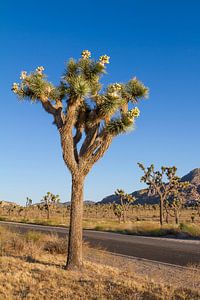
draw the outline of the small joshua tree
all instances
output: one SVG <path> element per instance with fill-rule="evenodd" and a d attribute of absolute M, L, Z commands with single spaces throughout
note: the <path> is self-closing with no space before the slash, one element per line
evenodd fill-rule
<path fill-rule="evenodd" d="M 200 184 L 197 188 L 193 183 L 192 185 L 191 183 L 189 192 L 189 196 L 192 200 L 193 198 L 195 202 L 194 208 L 195 206 L 195 210 L 197 211 L 197 213 L 199 216 L 200 218 Z"/>
<path fill-rule="evenodd" d="M 60 200 L 59 195 L 55 195 L 49 192 L 47 192 L 47 193 L 41 200 L 41 204 L 42 202 L 43 207 L 47 212 L 47 219 L 51 218 L 50 217 L 50 212 L 51 208 L 52 208 L 57 204 L 58 204 Z"/>
<path fill-rule="evenodd" d="M 119 196 L 120 202 L 115 210 L 118 209 L 118 211 L 121 210 L 121 214 L 123 218 L 123 222 L 126 223 L 127 219 L 127 212 L 130 205 L 131 204 L 135 201 L 135 197 L 134 197 L 131 195 L 124 192 L 125 191 L 121 189 L 117 189 L 115 192 L 116 195 Z M 120 210 L 119 208 L 120 205 Z M 121 219 L 120 220 L 121 222 Z"/>
<path fill-rule="evenodd" d="M 184 197 L 186 193 L 190 187 L 190 183 L 188 182 L 181 182 L 179 177 L 176 176 L 176 178 L 174 178 L 172 187 L 171 188 L 171 193 L 170 191 L 168 197 L 164 203 L 164 206 L 167 216 L 171 215 L 171 216 L 175 218 L 175 223 L 178 224 L 179 224 L 180 215 L 183 204 Z"/>
<path fill-rule="evenodd" d="M 106 66 L 109 62 L 109 57 L 106 55 L 101 56 L 97 61 L 90 58 L 92 54 L 87 50 L 83 50 L 82 57 L 78 60 L 70 59 L 68 63 L 59 85 L 55 86 L 47 80 L 45 75 L 43 74 L 44 68 L 39 66 L 34 72 L 28 74 L 24 70 L 21 74 L 21 84 L 14 83 L 12 90 L 22 99 L 27 99 L 34 103 L 40 102 L 46 112 L 52 115 L 56 126 L 59 131 L 64 162 L 70 171 L 72 176 L 71 206 L 67 265 L 68 268 L 78 268 L 82 266 L 82 226 L 83 204 L 83 191 L 85 178 L 93 166 L 104 154 L 111 144 L 114 137 L 129 130 L 133 127 L 135 120 L 139 115 L 139 109 L 135 106 L 141 98 L 147 97 L 148 89 L 136 78 L 131 79 L 128 83 L 114 83 L 103 89 L 100 80 L 101 76 L 106 72 Z"/>
<path fill-rule="evenodd" d="M 175 219 L 175 223 L 178 224 L 179 224 L 179 220 L 181 209 L 183 205 L 182 199 L 177 197 L 176 197 L 173 199 L 168 200 L 164 203 L 164 207 L 166 212 L 166 222 L 169 223 L 169 216 L 174 217 Z"/>
<path fill-rule="evenodd" d="M 139 163 L 137 164 L 144 173 L 145 174 L 141 177 L 141 181 L 146 183 L 148 185 L 150 194 L 152 194 L 159 197 L 160 215 L 160 224 L 162 227 L 163 223 L 164 210 L 165 204 L 169 209 L 169 199 L 172 198 L 173 208 L 176 207 L 176 211 L 175 213 L 178 221 L 178 213 L 181 206 L 182 198 L 182 194 L 184 190 L 188 188 L 189 184 L 188 182 L 181 182 L 179 177 L 176 174 L 177 169 L 175 166 L 171 167 L 166 167 L 162 166 L 160 171 L 156 171 L 153 164 L 146 169 L 143 164 Z"/>
<path fill-rule="evenodd" d="M 121 223 L 121 221 L 123 214 L 122 206 L 120 204 L 114 203 L 113 204 L 113 211 L 114 215 L 118 218 L 119 223 Z"/>
<path fill-rule="evenodd" d="M 32 199 L 28 197 L 26 199 L 26 207 L 28 207 L 32 205 Z"/>

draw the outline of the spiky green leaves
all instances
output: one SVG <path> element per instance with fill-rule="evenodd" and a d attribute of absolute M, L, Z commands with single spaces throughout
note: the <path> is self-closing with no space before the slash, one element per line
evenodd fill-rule
<path fill-rule="evenodd" d="M 83 76 L 79 75 L 70 78 L 70 86 L 69 91 L 70 89 L 70 95 L 73 97 L 78 97 L 80 98 L 85 97 L 89 94 L 90 90 L 90 86 L 86 80 L 85 80 Z"/>
<path fill-rule="evenodd" d="M 105 67 L 103 62 L 90 59 L 91 53 L 87 50 L 82 51 L 82 58 L 77 61 L 70 59 L 67 65 L 67 68 L 65 72 L 63 77 L 64 81 L 69 88 L 68 90 L 69 94 L 74 96 L 81 97 L 88 97 L 96 95 L 101 89 L 101 85 L 99 81 L 101 75 L 105 73 Z"/>
<path fill-rule="evenodd" d="M 12 87 L 12 91 L 18 95 L 21 99 L 27 98 L 34 102 L 41 99 L 49 99 L 54 100 L 61 99 L 64 97 L 64 93 L 62 87 L 56 88 L 49 82 L 45 79 L 45 75 L 43 73 L 44 67 L 40 66 L 33 72 L 29 74 L 28 75 L 26 71 L 22 71 L 20 77 L 21 81 L 20 85 L 19 83 L 14 83 Z"/>
<path fill-rule="evenodd" d="M 129 126 L 126 126 L 123 121 L 119 118 L 118 119 L 112 120 L 106 125 L 106 129 L 108 133 L 114 136 L 118 135 L 127 131 L 128 128 L 131 127 L 132 124 L 129 124 Z"/>
<path fill-rule="evenodd" d="M 129 101 L 134 102 L 132 103 L 137 103 L 138 101 L 138 99 L 145 98 L 149 97 L 148 96 L 148 93 L 149 91 L 147 87 L 146 88 L 142 82 L 141 82 L 135 77 L 127 83 L 128 84 L 123 85 L 122 96 L 123 97 Z"/>
<path fill-rule="evenodd" d="M 106 128 L 107 132 L 108 132 L 114 136 L 124 133 L 132 129 L 133 127 L 133 120 L 131 120 L 126 116 L 121 117 L 123 118 L 117 118 L 113 120 L 110 121 L 106 126 Z"/>
<path fill-rule="evenodd" d="M 100 105 L 98 107 L 98 116 L 102 117 L 100 118 L 105 118 L 106 116 L 113 115 L 120 106 L 121 104 L 121 99 L 110 94 L 108 94 L 102 97 L 102 101 Z"/>
<path fill-rule="evenodd" d="M 139 115 L 140 111 L 136 108 L 131 109 L 132 103 L 136 103 L 139 99 L 148 95 L 148 89 L 138 80 L 135 77 L 126 84 L 120 83 L 115 83 L 110 85 L 101 92 L 102 87 L 100 80 L 101 76 L 106 72 L 106 64 L 108 64 L 110 59 L 107 55 L 103 55 L 97 60 L 92 59 L 90 51 L 84 50 L 79 60 L 70 59 L 67 65 L 65 73 L 59 86 L 55 87 L 48 81 L 43 73 L 44 69 L 41 65 L 35 71 L 29 74 L 23 70 L 21 74 L 21 84 L 14 83 L 12 89 L 21 99 L 27 98 L 35 103 L 38 99 L 42 104 L 46 111 L 56 116 L 57 123 L 59 119 L 59 127 L 64 124 L 65 116 L 67 120 L 68 107 L 74 104 L 76 113 L 73 120 L 72 128 L 79 128 L 87 134 L 92 127 L 96 126 L 99 136 L 103 130 L 112 135 L 117 135 L 133 128 L 134 121 Z M 66 103 L 63 103 L 62 99 L 66 99 Z M 58 113 L 61 114 L 58 118 Z M 55 101 L 57 103 L 51 103 Z"/>
<path fill-rule="evenodd" d="M 138 117 L 140 112 L 138 108 L 136 106 L 135 108 L 131 110 L 126 113 L 121 115 L 121 117 L 113 119 L 106 125 L 106 129 L 109 133 L 113 135 L 117 135 L 128 131 L 132 129 L 133 129 L 134 122 L 136 117 Z"/>

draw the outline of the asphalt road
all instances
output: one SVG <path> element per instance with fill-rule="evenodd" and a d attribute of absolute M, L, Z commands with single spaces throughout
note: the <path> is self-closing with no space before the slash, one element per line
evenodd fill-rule
<path fill-rule="evenodd" d="M 196 240 L 184 240 L 176 239 L 160 238 L 146 237 L 126 235 L 114 233 L 94 231 L 92 230 L 84 230 L 83 234 L 84 238 L 84 241 L 88 242 L 91 246 L 98 247 L 104 250 L 115 253 L 120 254 L 162 262 L 167 263 L 178 265 L 185 266 L 189 264 L 200 264 L 200 241 Z M 0 225 L 8 226 L 13 230 L 23 232 L 31 230 L 35 230 L 43 232 L 54 232 L 63 237 L 67 235 L 68 231 L 66 228 L 46 226 L 37 225 L 6 222 L 1 221 Z"/>

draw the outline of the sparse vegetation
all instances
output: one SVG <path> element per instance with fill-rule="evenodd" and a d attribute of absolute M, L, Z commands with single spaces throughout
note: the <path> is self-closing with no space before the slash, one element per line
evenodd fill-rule
<path fill-rule="evenodd" d="M 169 223 L 166 223 L 161 230 L 159 223 L 159 205 L 129 205 L 126 212 L 126 223 L 124 224 L 116 220 L 115 203 L 114 204 L 96 205 L 84 205 L 83 228 L 107 231 L 119 232 L 127 234 L 134 234 L 160 236 L 170 235 L 173 236 L 200 238 L 200 218 L 198 212 L 198 207 L 194 206 L 190 207 L 181 207 L 180 224 L 176 224 L 173 216 L 169 216 Z M 0 212 L 1 216 L 0 220 L 5 221 L 18 221 L 24 223 L 30 223 L 42 225 L 63 226 L 69 226 L 70 208 L 62 205 L 51 207 L 51 214 L 49 219 L 46 219 L 46 210 L 41 208 L 41 206 L 33 205 L 27 207 L 19 214 L 19 208 L 15 207 L 11 216 L 7 206 L 1 207 Z M 121 209 L 119 218 L 123 218 Z M 194 219 L 190 218 L 195 215 Z M 186 226 L 188 230 L 185 230 Z"/>
<path fill-rule="evenodd" d="M 60 238 L 56 235 L 52 234 L 43 234 L 31 231 L 24 234 L 13 232 L 3 227 L 0 227 L 0 298 L 7 300 L 14 299 L 34 299 L 38 300 L 47 299 L 87 299 L 125 299 L 152 299 L 157 300 L 164 299 L 168 300 L 175 299 L 199 299 L 200 295 L 198 289 L 200 285 L 200 269 L 196 267 L 185 269 L 183 271 L 160 265 L 158 266 L 151 263 L 145 263 L 137 261 L 132 261 L 118 257 L 114 257 L 108 253 L 95 249 L 90 248 L 87 244 L 84 244 L 83 250 L 85 261 L 83 271 L 72 271 L 66 272 L 63 268 L 65 262 L 67 243 L 66 239 Z"/>

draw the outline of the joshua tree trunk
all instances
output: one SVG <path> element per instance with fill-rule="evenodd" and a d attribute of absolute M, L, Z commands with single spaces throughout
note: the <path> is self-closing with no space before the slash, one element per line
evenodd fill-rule
<path fill-rule="evenodd" d="M 125 206 L 123 208 L 123 222 L 126 223 L 127 221 L 127 212 Z"/>
<path fill-rule="evenodd" d="M 175 212 L 175 222 L 178 226 L 179 222 L 179 211 L 177 209 Z"/>
<path fill-rule="evenodd" d="M 82 264 L 83 264 L 82 257 L 82 228 L 83 206 L 83 199 L 84 181 L 84 177 L 83 177 L 79 175 L 72 175 L 72 181 L 71 204 L 70 217 L 69 238 L 68 249 L 67 266 L 66 264 L 67 269 L 81 268 Z"/>
<path fill-rule="evenodd" d="M 48 204 L 47 209 L 47 218 L 49 221 L 50 217 L 50 209 Z"/>
<path fill-rule="evenodd" d="M 166 222 L 168 225 L 169 221 L 169 214 L 170 213 L 166 212 Z"/>
<path fill-rule="evenodd" d="M 160 225 L 163 226 L 163 200 L 161 196 L 160 201 Z"/>

